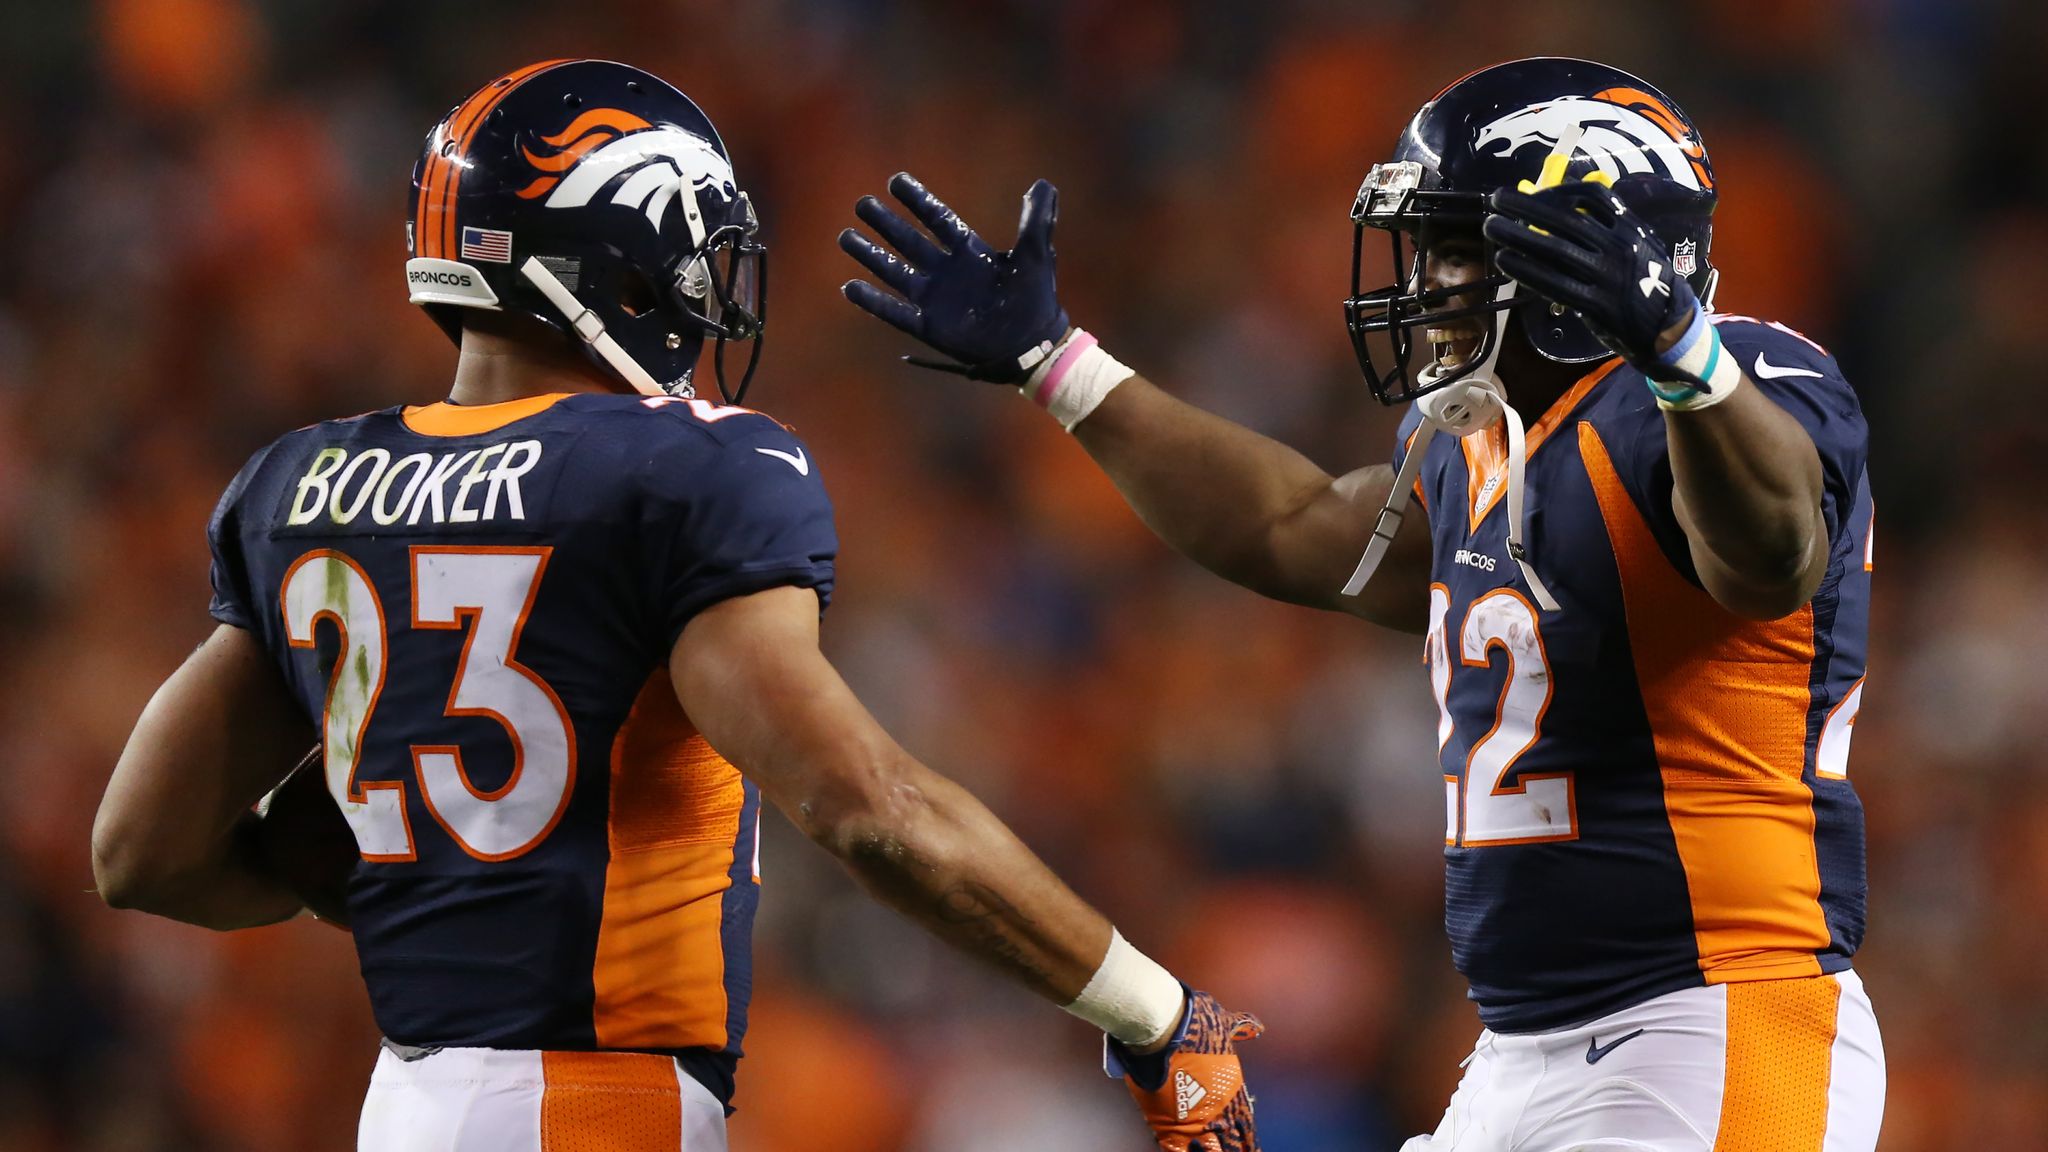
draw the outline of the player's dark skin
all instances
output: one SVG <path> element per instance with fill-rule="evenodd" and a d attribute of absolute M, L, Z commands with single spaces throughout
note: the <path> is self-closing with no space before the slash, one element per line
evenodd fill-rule
<path fill-rule="evenodd" d="M 807 836 L 834 854 L 874 896 L 1048 999 L 1065 1006 L 1082 993 L 1110 946 L 1112 925 L 1068 888 L 971 794 L 910 756 L 874 720 L 819 650 L 820 602 L 811 588 L 780 587 L 719 602 L 690 620 L 670 653 L 669 672 L 680 705 L 708 742 L 755 783 Z M 166 682 L 141 716 L 108 785 L 93 832 L 93 863 L 100 894 L 108 903 L 222 930 L 272 923 L 300 914 L 302 902 L 251 849 L 252 804 L 278 784 L 316 738 L 256 636 L 222 624 Z M 576 354 L 505 331 L 467 330 L 450 401 L 475 406 L 555 393 L 616 390 L 609 380 Z"/>
<path fill-rule="evenodd" d="M 1344 612 L 1416 635 L 1426 631 L 1431 549 L 1426 515 L 1408 515 L 1373 581 L 1355 598 L 1339 594 L 1363 552 L 1395 476 L 1391 464 L 1372 465 L 1333 478 L 1294 449 L 1183 402 L 1138 375 L 1118 386 L 1074 433 L 1149 527 L 1170 545 L 1225 578 L 1276 599 Z M 1822 476 L 1817 450 L 1798 423 L 1746 378 L 1736 394 L 1704 411 L 1665 413 L 1674 481 L 1673 508 L 1705 590 L 1730 613 L 1773 620 L 1795 611 L 1812 597 L 1826 570 L 1828 545 L 1821 508 Z M 1592 367 L 1557 364 L 1535 352 L 1511 323 L 1496 369 L 1513 405 L 1533 421 Z M 1477 282 L 1488 273 L 1475 235 L 1433 237 L 1423 251 L 1422 287 L 1429 291 Z M 1469 354 L 1478 342 L 1475 327 L 1469 339 L 1453 341 L 1449 352 Z M 1669 349 L 1684 332 L 1681 324 L 1661 334 L 1660 349 Z"/>

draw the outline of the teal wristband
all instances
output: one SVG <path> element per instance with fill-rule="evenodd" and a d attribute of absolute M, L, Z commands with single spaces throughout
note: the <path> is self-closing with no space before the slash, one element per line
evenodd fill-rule
<path fill-rule="evenodd" d="M 1665 410 L 1692 411 L 1718 403 L 1734 391 L 1742 377 L 1734 358 L 1728 354 L 1717 332 L 1702 310 L 1696 310 L 1693 321 L 1679 341 L 1645 374 L 1647 386 Z"/>

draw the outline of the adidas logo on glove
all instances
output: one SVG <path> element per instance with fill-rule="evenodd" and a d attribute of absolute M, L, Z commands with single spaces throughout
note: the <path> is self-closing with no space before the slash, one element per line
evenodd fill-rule
<path fill-rule="evenodd" d="M 1185 1121 L 1191 1112 L 1209 1094 L 1186 1070 L 1176 1070 L 1175 1080 L 1176 1106 L 1179 1120 Z"/>

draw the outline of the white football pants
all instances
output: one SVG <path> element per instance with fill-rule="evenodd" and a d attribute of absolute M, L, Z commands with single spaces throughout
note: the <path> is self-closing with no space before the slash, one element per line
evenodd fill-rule
<path fill-rule="evenodd" d="M 1837 975 L 1716 985 L 1668 994 L 1580 1026 L 1545 1033 L 1505 1034 L 1483 1031 L 1436 1133 L 1407 1140 L 1403 1152 L 1874 1152 L 1885 1098 L 1886 1074 L 1879 1029 L 1859 976 L 1848 970 Z"/>
<path fill-rule="evenodd" d="M 358 1152 L 726 1152 L 725 1111 L 713 1095 L 669 1058 L 635 1053 L 580 1053 L 451 1048 L 407 1060 L 387 1047 L 379 1054 L 359 1124 Z"/>

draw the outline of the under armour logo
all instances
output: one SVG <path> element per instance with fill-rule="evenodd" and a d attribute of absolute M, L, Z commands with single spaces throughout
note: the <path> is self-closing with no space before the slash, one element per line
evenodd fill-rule
<path fill-rule="evenodd" d="M 1639 280 L 1638 287 L 1646 298 L 1659 294 L 1669 296 L 1671 291 L 1669 287 L 1662 279 L 1663 265 L 1652 260 L 1648 265 L 1648 274 Z"/>

